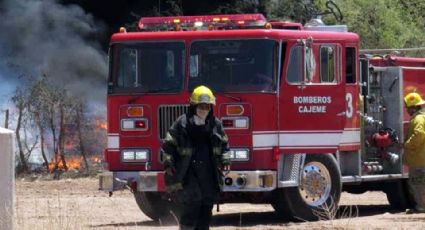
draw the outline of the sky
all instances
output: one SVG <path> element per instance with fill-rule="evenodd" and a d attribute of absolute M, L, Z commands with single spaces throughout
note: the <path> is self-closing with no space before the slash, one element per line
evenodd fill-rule
<path fill-rule="evenodd" d="M 107 47 L 102 47 L 101 39 L 108 36 L 107 26 L 103 21 L 99 20 L 79 6 L 75 5 L 64 5 L 55 0 L 0 0 L 0 32 L 0 81 L 0 126 L 5 127 L 5 110 L 10 109 L 9 128 L 14 130 L 17 116 L 11 98 L 16 88 L 30 84 L 44 76 L 52 83 L 65 89 L 70 96 L 78 97 L 87 103 L 91 109 L 95 107 L 106 115 L 106 93 L 108 66 Z M 34 161 L 39 161 L 38 148 L 32 155 Z M 30 132 L 28 138 L 34 137 L 36 132 Z"/>
<path fill-rule="evenodd" d="M 74 5 L 62 5 L 53 0 L 2 0 L 0 4 L 0 15 L 2 19 L 0 23 L 0 71 L 0 106 L 6 102 L 17 86 L 21 86 L 42 76 L 46 76 L 54 83 L 65 87 L 72 95 L 76 95 L 104 103 L 106 96 L 107 60 L 107 54 L 97 38 L 105 36 L 105 24 L 101 21 L 96 19 L 90 14 L 85 12 L 81 7 Z"/>

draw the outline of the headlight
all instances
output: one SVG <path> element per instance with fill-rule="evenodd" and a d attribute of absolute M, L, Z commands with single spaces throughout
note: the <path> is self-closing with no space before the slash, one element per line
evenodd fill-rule
<path fill-rule="evenodd" d="M 247 117 L 222 117 L 222 122 L 224 130 L 225 129 L 248 129 L 249 127 L 249 118 Z"/>
<path fill-rule="evenodd" d="M 135 159 L 138 160 L 143 160 L 147 161 L 148 159 L 149 151 L 147 150 L 137 150 L 135 153 Z"/>
<path fill-rule="evenodd" d="M 249 159 L 249 150 L 247 149 L 230 149 L 229 153 L 231 161 L 248 161 Z"/>
<path fill-rule="evenodd" d="M 121 122 L 121 130 L 126 131 L 146 131 L 149 129 L 148 124 L 148 119 L 144 118 L 139 118 L 135 119 L 122 119 Z"/>
<path fill-rule="evenodd" d="M 130 161 L 134 160 L 134 151 L 132 151 L 124 150 L 122 153 L 122 157 L 123 161 Z"/>
<path fill-rule="evenodd" d="M 147 149 L 135 149 L 133 150 L 123 150 L 121 154 L 122 156 L 121 158 L 123 162 L 145 162 L 149 161 L 150 155 L 150 151 Z"/>
<path fill-rule="evenodd" d="M 132 120 L 122 120 L 121 127 L 122 125 L 122 129 L 134 129 L 134 121 Z"/>
<path fill-rule="evenodd" d="M 236 150 L 235 153 L 235 159 L 249 160 L 247 159 L 249 159 L 248 152 L 247 150 Z"/>

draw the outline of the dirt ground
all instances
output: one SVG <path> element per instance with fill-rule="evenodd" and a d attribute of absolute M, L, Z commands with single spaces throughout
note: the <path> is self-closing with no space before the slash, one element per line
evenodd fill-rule
<path fill-rule="evenodd" d="M 64 179 L 58 181 L 35 179 L 29 182 L 28 179 L 17 179 L 16 186 L 17 229 L 134 229 L 178 229 L 176 222 L 172 219 L 166 223 L 153 222 L 140 211 L 130 191 L 121 191 L 114 193 L 111 198 L 105 193 L 98 191 L 98 182 L 96 178 Z M 346 210 L 344 214 L 345 218 L 335 220 L 311 222 L 284 222 L 274 215 L 273 209 L 270 205 L 236 204 L 225 204 L 220 206 L 220 212 L 214 211 L 212 229 L 410 229 L 425 229 L 425 214 L 417 214 L 407 215 L 399 211 L 394 211 L 389 208 L 385 194 L 380 192 L 368 192 L 360 195 L 343 193 L 340 204 L 342 209 Z"/>

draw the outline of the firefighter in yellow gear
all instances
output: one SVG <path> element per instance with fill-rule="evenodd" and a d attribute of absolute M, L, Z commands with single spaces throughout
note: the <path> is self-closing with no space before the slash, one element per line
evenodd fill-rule
<path fill-rule="evenodd" d="M 406 95 L 404 99 L 407 112 L 411 117 L 407 133 L 404 144 L 404 162 L 409 168 L 409 178 L 408 182 L 410 191 L 416 203 L 415 209 L 407 210 L 407 213 L 421 212 L 421 213 L 425 212 L 425 140 L 425 112 L 423 108 L 425 102 L 419 94 L 415 92 Z"/>
<path fill-rule="evenodd" d="M 230 162 L 228 155 L 228 138 L 224 131 L 221 121 L 213 115 L 212 105 L 215 105 L 215 98 L 211 90 L 203 85 L 195 88 L 190 98 L 190 104 L 188 112 L 177 119 L 173 124 L 169 130 L 162 146 L 162 150 L 164 155 L 164 163 L 165 173 L 164 177 L 166 188 L 169 193 L 175 194 L 177 203 L 179 207 L 179 223 L 180 229 L 209 229 L 212 212 L 213 204 L 217 202 L 223 185 L 223 169 L 228 169 Z"/>

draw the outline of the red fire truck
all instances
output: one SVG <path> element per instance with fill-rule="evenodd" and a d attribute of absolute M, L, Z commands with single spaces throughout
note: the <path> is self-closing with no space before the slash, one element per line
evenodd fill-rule
<path fill-rule="evenodd" d="M 315 211 L 325 207 L 336 208 L 342 191 L 360 193 L 370 190 L 384 190 L 392 207 L 405 208 L 411 204 L 406 187 L 407 169 L 402 165 L 404 128 L 409 118 L 403 107 L 403 95 L 412 91 L 425 92 L 425 59 L 390 56 L 360 55 L 358 34 L 347 32 L 345 26 L 325 26 L 318 22 L 302 25 L 297 23 L 268 21 L 260 14 L 162 17 L 142 18 L 139 23 L 140 32 L 126 32 L 124 28 L 112 36 L 110 47 L 110 66 L 107 103 L 108 129 L 108 144 L 105 154 L 106 170 L 100 177 L 100 190 L 111 192 L 130 187 L 140 208 L 150 218 L 157 220 L 169 212 L 169 203 L 163 199 L 165 192 L 161 159 L 161 142 L 173 121 L 187 111 L 190 93 L 196 86 L 205 85 L 212 89 L 217 99 L 214 112 L 222 121 L 230 142 L 231 170 L 225 177 L 225 184 L 221 199 L 221 203 L 236 202 L 270 203 L 281 217 L 295 217 L 305 220 L 317 219 Z"/>

